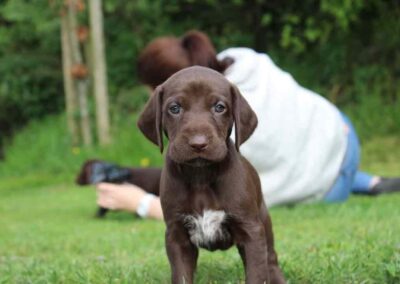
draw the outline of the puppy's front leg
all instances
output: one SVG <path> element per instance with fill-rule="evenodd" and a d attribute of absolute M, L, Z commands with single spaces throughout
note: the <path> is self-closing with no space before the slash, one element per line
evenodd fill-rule
<path fill-rule="evenodd" d="M 198 248 L 191 243 L 188 235 L 184 227 L 180 224 L 175 224 L 167 226 L 166 237 L 166 248 L 171 268 L 172 276 L 172 284 L 189 284 L 193 283 L 194 273 L 196 267 L 198 255 Z"/>
<path fill-rule="evenodd" d="M 268 258 L 270 282 L 274 284 L 282 284 L 286 283 L 282 272 L 278 264 L 278 259 L 277 254 L 274 247 L 274 239 L 271 219 L 269 215 L 266 207 L 263 202 L 261 209 L 261 219 L 263 223 L 265 229 L 267 246 L 268 250 Z"/>
<path fill-rule="evenodd" d="M 268 262 L 268 255 L 266 239 L 265 234 L 265 230 L 262 224 L 257 222 L 258 223 L 249 224 L 247 231 L 247 239 L 240 246 L 240 253 L 242 257 L 243 261 L 245 265 L 246 279 L 247 284 L 266 284 L 270 283 L 269 275 Z"/>

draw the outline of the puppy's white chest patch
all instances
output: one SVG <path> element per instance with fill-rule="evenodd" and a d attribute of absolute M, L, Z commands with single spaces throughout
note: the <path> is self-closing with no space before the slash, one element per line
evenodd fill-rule
<path fill-rule="evenodd" d="M 204 210 L 202 215 L 186 215 L 184 218 L 184 222 L 185 226 L 188 230 L 191 242 L 198 247 L 202 247 L 206 248 L 211 246 L 217 242 L 226 240 L 229 236 L 229 232 L 227 230 L 224 226 L 227 216 L 225 212 L 221 210 Z"/>

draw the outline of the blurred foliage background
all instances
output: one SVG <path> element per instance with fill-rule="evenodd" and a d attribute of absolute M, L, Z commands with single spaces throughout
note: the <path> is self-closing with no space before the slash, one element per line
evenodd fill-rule
<path fill-rule="evenodd" d="M 135 67 L 138 54 L 145 44 L 157 36 L 169 34 L 180 35 L 189 29 L 201 29 L 210 35 L 218 51 L 233 46 L 246 46 L 268 53 L 282 67 L 292 73 L 301 84 L 320 93 L 349 112 L 359 130 L 362 138 L 367 138 L 374 134 L 387 134 L 400 130 L 400 82 L 400 2 L 396 0 L 307 0 L 301 1 L 289 0 L 284 2 L 276 0 L 159 0 L 155 1 L 139 0 L 132 1 L 104 0 L 105 33 L 110 95 L 114 119 L 121 114 L 138 110 L 146 99 L 145 91 L 138 85 Z M 61 60 L 59 3 L 55 0 L 0 0 L 0 140 L 4 143 L 5 137 L 9 137 L 14 130 L 31 120 L 63 111 L 64 105 Z"/>

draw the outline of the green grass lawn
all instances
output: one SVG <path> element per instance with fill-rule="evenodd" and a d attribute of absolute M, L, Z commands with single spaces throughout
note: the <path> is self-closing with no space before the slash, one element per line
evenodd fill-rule
<path fill-rule="evenodd" d="M 164 249 L 164 223 L 155 221 L 143 220 L 122 212 L 111 213 L 102 221 L 93 217 L 96 209 L 94 189 L 76 187 L 72 181 L 73 173 L 79 166 L 79 162 L 91 155 L 104 155 L 108 158 L 118 158 L 121 149 L 113 150 L 70 152 L 33 145 L 22 155 L 24 139 L 35 133 L 36 145 L 47 144 L 41 141 L 56 139 L 59 130 L 46 130 L 47 136 L 35 125 L 16 138 L 14 145 L 9 150 L 10 155 L 7 163 L 1 164 L 0 181 L 0 283 L 168 283 L 170 275 L 168 264 Z M 291 208 L 272 208 L 271 213 L 273 219 L 277 248 L 282 269 L 289 283 L 400 283 L 400 194 L 372 198 L 352 197 L 347 203 L 330 205 L 324 204 L 301 205 Z M 243 283 L 244 274 L 240 258 L 235 249 L 223 252 L 210 253 L 201 251 L 196 278 L 196 283 Z M 389 137 L 371 140 L 364 144 L 363 169 L 386 175 L 400 175 L 400 138 Z M 133 149 L 132 163 L 140 164 L 140 157 L 150 157 L 142 146 L 143 150 Z M 49 160 L 47 152 L 60 154 L 54 161 Z M 53 171 L 47 171 L 41 160 L 53 166 Z M 23 159 L 31 161 L 31 165 L 21 166 Z M 65 174 L 60 174 L 64 167 L 68 169 Z M 123 140 L 137 138 L 133 137 L 122 137 Z M 155 158 L 155 165 L 160 161 Z M 42 151 L 42 155 L 35 153 Z"/>

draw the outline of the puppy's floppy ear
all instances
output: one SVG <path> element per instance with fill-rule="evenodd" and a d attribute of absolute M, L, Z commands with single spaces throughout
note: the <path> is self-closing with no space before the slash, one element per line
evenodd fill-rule
<path fill-rule="evenodd" d="M 137 123 L 138 126 L 141 131 L 150 141 L 159 146 L 161 153 L 163 152 L 162 126 L 162 106 L 163 88 L 160 84 L 155 90 L 151 97 L 145 106 L 143 111 L 141 114 Z"/>
<path fill-rule="evenodd" d="M 231 85 L 231 92 L 232 104 L 233 106 L 232 110 L 235 126 L 235 146 L 238 152 L 239 150 L 239 146 L 245 142 L 252 134 L 257 126 L 258 121 L 256 115 L 248 103 L 240 93 L 236 86 Z"/>

